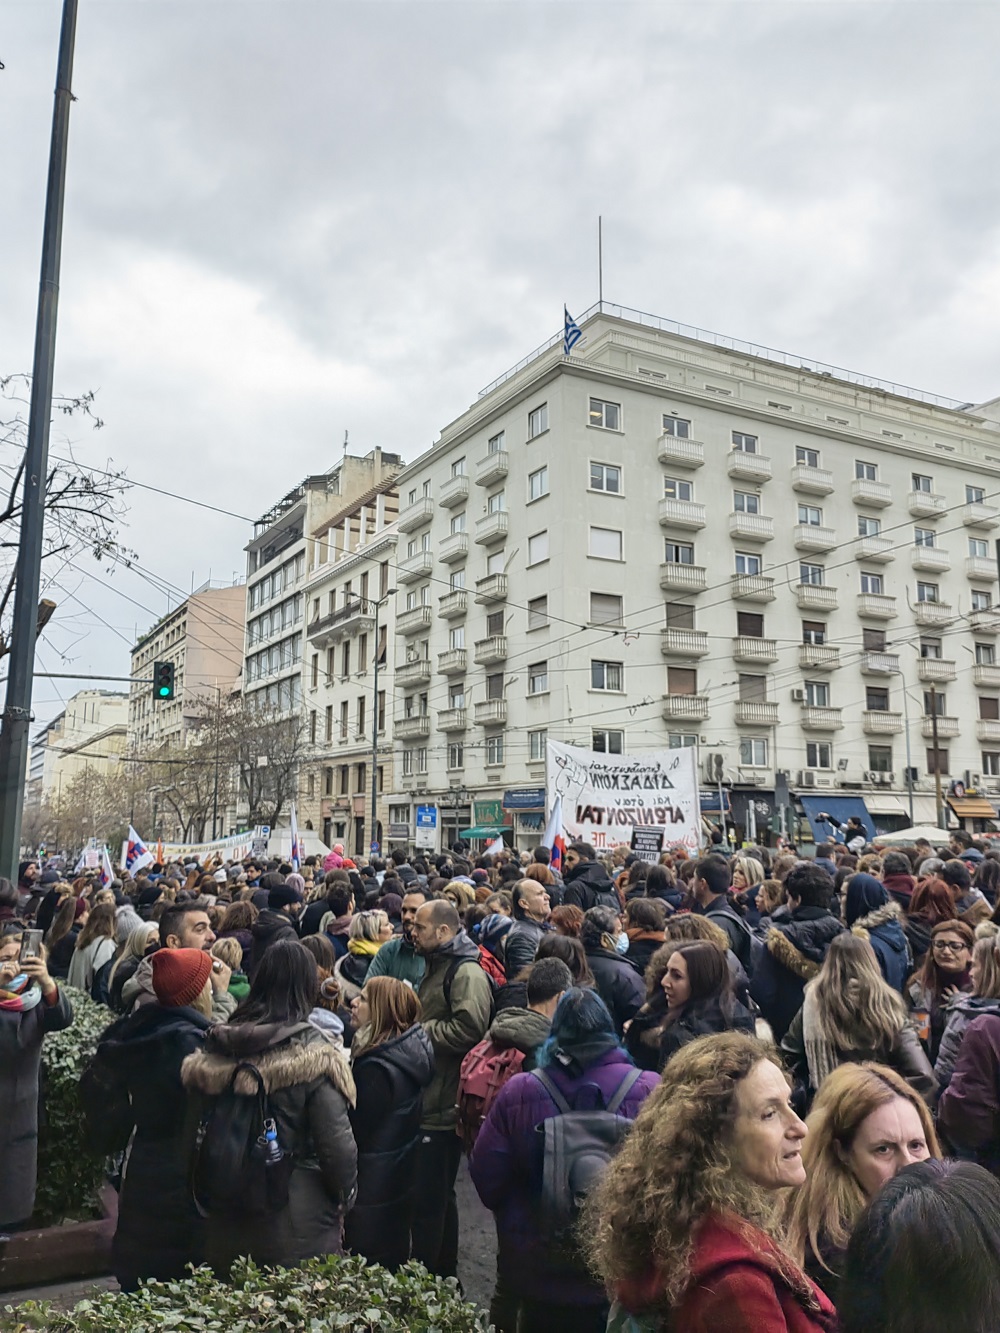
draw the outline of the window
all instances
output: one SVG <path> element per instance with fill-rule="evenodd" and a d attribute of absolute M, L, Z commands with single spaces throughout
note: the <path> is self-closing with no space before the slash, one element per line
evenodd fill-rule
<path fill-rule="evenodd" d="M 327 743 L 331 742 L 333 738 L 333 705 L 328 705 L 325 710 L 325 739 Z"/>
<path fill-rule="evenodd" d="M 342 645 L 341 677 L 346 677 L 350 675 L 351 652 L 351 645 L 349 640 Z"/>
<path fill-rule="evenodd" d="M 450 770 L 462 769 L 464 766 L 464 744 L 461 742 L 453 742 L 448 744 L 447 761 L 447 768 Z"/>
<path fill-rule="evenodd" d="M 449 684 L 448 697 L 448 705 L 449 709 L 457 709 L 465 707 L 465 688 L 464 683 Z"/>
<path fill-rule="evenodd" d="M 465 568 L 456 570 L 452 570 L 449 575 L 449 586 L 452 591 L 462 590 L 466 587 L 465 576 Z"/>
<path fill-rule="evenodd" d="M 801 446 L 796 446 L 795 453 L 795 463 L 811 468 L 817 468 L 821 465 L 819 451 Z"/>
<path fill-rule="evenodd" d="M 868 537 L 876 537 L 880 535 L 881 529 L 881 521 L 876 518 L 871 518 L 860 516 L 858 518 L 858 535 L 863 538 Z"/>
<path fill-rule="evenodd" d="M 733 495 L 733 508 L 735 512 L 741 512 L 751 514 L 760 514 L 760 498 L 758 494 L 736 491 Z"/>
<path fill-rule="evenodd" d="M 1000 698 L 981 696 L 978 701 L 979 705 L 979 718 L 982 720 L 1000 720 Z"/>
<path fill-rule="evenodd" d="M 590 622 L 594 624 L 621 626 L 623 622 L 623 598 L 618 595 L 591 592 L 590 597 Z"/>
<path fill-rule="evenodd" d="M 819 507 L 800 504 L 798 507 L 798 520 L 799 524 L 811 526 L 822 526 L 822 511 Z"/>
<path fill-rule="evenodd" d="M 415 590 L 408 590 L 405 599 L 405 610 L 411 610 L 416 608 L 418 604 L 417 593 Z"/>
<path fill-rule="evenodd" d="M 617 754 L 624 754 L 624 732 L 620 730 L 614 730 L 594 729 L 592 733 L 592 749 L 597 752 Z"/>
<path fill-rule="evenodd" d="M 977 665 L 996 665 L 996 650 L 993 644 L 975 643 L 975 661 Z"/>
<path fill-rule="evenodd" d="M 609 662 L 592 660 L 591 665 L 591 688 L 595 690 L 621 692 L 623 688 L 623 664 L 618 662 Z"/>
<path fill-rule="evenodd" d="M 758 437 L 733 430 L 732 435 L 732 446 L 734 451 L 739 451 L 755 455 L 758 451 Z"/>
<path fill-rule="evenodd" d="M 985 493 L 983 488 L 966 484 L 965 489 L 966 504 L 983 503 Z"/>
<path fill-rule="evenodd" d="M 915 527 L 914 532 L 914 542 L 917 547 L 924 547 L 933 548 L 935 545 L 935 535 L 934 530 L 919 527 Z"/>
<path fill-rule="evenodd" d="M 449 634 L 449 648 L 453 650 L 465 649 L 465 626 L 457 626 L 451 628 Z"/>
<path fill-rule="evenodd" d="M 695 626 L 695 608 L 689 604 L 667 602 L 665 606 L 665 624 L 668 629 L 680 629 L 693 630 Z"/>
<path fill-rule="evenodd" d="M 504 736 L 500 734 L 487 736 L 486 741 L 486 766 L 498 766 L 504 764 Z"/>
<path fill-rule="evenodd" d="M 364 674 L 367 670 L 367 661 L 368 639 L 368 635 L 360 635 L 358 641 L 358 672 Z"/>
<path fill-rule="evenodd" d="M 549 688 L 547 662 L 541 662 L 529 665 L 528 670 L 528 695 L 547 693 Z"/>
<path fill-rule="evenodd" d="M 883 592 L 884 584 L 882 575 L 868 572 L 861 572 L 860 577 L 860 586 L 862 594 L 870 594 L 881 595 Z"/>
<path fill-rule="evenodd" d="M 824 582 L 825 568 L 821 565 L 812 563 L 800 562 L 800 583 L 804 585 L 815 586 L 823 586 Z"/>
<path fill-rule="evenodd" d="M 466 511 L 461 511 L 452 516 L 450 522 L 450 532 L 453 534 L 461 533 L 466 531 Z"/>
<path fill-rule="evenodd" d="M 364 695 L 357 698 L 356 715 L 356 735 L 364 735 L 366 731 L 366 699 Z"/>
<path fill-rule="evenodd" d="M 877 481 L 877 465 L 859 460 L 855 460 L 855 479 L 874 482 Z"/>
<path fill-rule="evenodd" d="M 664 434 L 678 438 L 690 438 L 691 422 L 671 415 L 664 414 L 662 420 Z"/>
<path fill-rule="evenodd" d="M 589 532 L 589 555 L 594 558 L 617 561 L 621 561 L 623 557 L 622 531 L 595 527 L 590 527 Z"/>
<path fill-rule="evenodd" d="M 528 567 L 549 560 L 549 549 L 548 532 L 544 531 L 528 537 L 527 545 L 527 563 Z"/>
<path fill-rule="evenodd" d="M 315 710 L 311 710 L 309 716 L 309 744 L 316 744 L 317 738 L 317 714 Z"/>
<path fill-rule="evenodd" d="M 993 777 L 1000 776 L 1000 752 L 981 752 L 981 765 L 983 775 Z"/>
<path fill-rule="evenodd" d="M 346 739 L 348 734 L 348 724 L 349 704 L 345 699 L 340 706 L 339 731 L 340 739 Z"/>
<path fill-rule="evenodd" d="M 505 618 L 505 612 L 502 610 L 488 613 L 486 620 L 486 629 L 487 637 L 496 637 L 504 634 Z"/>
<path fill-rule="evenodd" d="M 404 778 L 412 776 L 414 771 L 413 764 L 414 753 L 412 749 L 404 749 L 402 755 L 402 774 Z"/>
<path fill-rule="evenodd" d="M 924 716 L 936 716 L 940 717 L 946 715 L 946 696 L 943 691 L 933 689 L 923 692 L 923 706 Z"/>
<path fill-rule="evenodd" d="M 503 699 L 504 695 L 504 674 L 501 672 L 486 676 L 486 698 L 489 700 L 496 700 Z"/>
<path fill-rule="evenodd" d="M 948 751 L 944 749 L 926 749 L 926 765 L 928 774 L 932 776 L 939 773 L 943 776 L 949 773 L 949 764 Z"/>
<path fill-rule="evenodd" d="M 973 612 L 978 611 L 986 611 L 990 610 L 992 605 L 991 598 L 991 593 L 985 591 L 973 590 L 971 594 L 971 609 Z"/>
<path fill-rule="evenodd" d="M 745 702 L 767 702 L 767 677 L 763 675 L 749 674 L 739 674 L 738 679 L 738 698 Z"/>
<path fill-rule="evenodd" d="M 603 492 L 617 494 L 621 493 L 621 469 L 617 466 L 591 462 L 590 467 L 590 489 Z"/>
<path fill-rule="evenodd" d="M 503 549 L 493 552 L 487 556 L 486 565 L 486 575 L 502 574 L 505 572 L 506 562 L 505 552 Z"/>
<path fill-rule="evenodd" d="M 338 793 L 345 796 L 349 793 L 350 777 L 350 772 L 349 765 L 340 765 L 338 768 Z"/>
<path fill-rule="evenodd" d="M 916 589 L 916 594 L 918 603 L 937 603 L 940 599 L 940 594 L 939 585 L 934 583 L 917 582 Z"/>
<path fill-rule="evenodd" d="M 531 473 L 528 478 L 528 493 L 529 502 L 536 500 L 549 493 L 547 465 L 543 467 Z"/>
<path fill-rule="evenodd" d="M 829 707 L 829 686 L 828 682 L 806 681 L 804 685 L 806 706 L 817 707 Z"/>
<path fill-rule="evenodd" d="M 466 459 L 463 457 L 451 463 L 451 477 L 464 476 L 466 473 Z"/>
<path fill-rule="evenodd" d="M 768 767 L 768 742 L 766 738 L 742 737 L 739 742 L 739 761 L 741 766 L 762 767 Z"/>
<path fill-rule="evenodd" d="M 888 687 L 866 687 L 866 710 L 871 711 L 889 711 L 889 694 Z"/>
<path fill-rule="evenodd" d="M 493 514 L 499 513 L 505 511 L 505 491 L 501 490 L 488 496 L 487 503 L 487 514 Z"/>
<path fill-rule="evenodd" d="M 618 431 L 621 427 L 621 408 L 620 404 L 594 398 L 590 398 L 589 425 L 596 427 Z"/>
<path fill-rule="evenodd" d="M 808 768 L 823 769 L 832 769 L 832 745 L 828 742 L 809 742 L 806 746 L 806 763 Z"/>
<path fill-rule="evenodd" d="M 694 565 L 694 548 L 692 543 L 675 542 L 666 538 L 664 559 L 665 563 L 676 563 Z"/>
<path fill-rule="evenodd" d="M 667 691 L 669 695 L 697 696 L 697 673 L 695 669 L 675 667 L 668 667 L 667 676 Z"/>
<path fill-rule="evenodd" d="M 760 556 L 756 554 L 736 551 L 735 556 L 735 566 L 737 575 L 760 575 L 762 567 L 762 561 Z"/>
<path fill-rule="evenodd" d="M 686 501 L 693 501 L 693 484 L 689 481 L 666 477 L 664 481 L 664 498 Z"/>
<path fill-rule="evenodd" d="M 814 646 L 823 646 L 826 641 L 826 626 L 825 622 L 802 621 L 802 643 Z"/>
<path fill-rule="evenodd" d="M 384 732 L 385 726 L 386 691 L 380 690 L 377 697 L 377 729 L 379 733 Z"/>
<path fill-rule="evenodd" d="M 488 454 L 494 454 L 500 452 L 504 449 L 505 437 L 505 433 L 502 431 L 497 434 L 489 438 L 487 444 Z"/>
<path fill-rule="evenodd" d="M 421 747 L 416 750 L 416 770 L 418 775 L 427 773 L 427 751 L 426 747 Z M 359 764 L 359 772 L 363 772 L 364 766 Z"/>
<path fill-rule="evenodd" d="M 696 734 L 680 733 L 668 733 L 668 748 L 674 749 L 689 748 L 695 748 L 699 742 L 699 738 Z"/>
<path fill-rule="evenodd" d="M 862 634 L 862 646 L 865 651 L 874 652 L 886 652 L 886 635 L 884 629 L 863 629 Z"/>
<path fill-rule="evenodd" d="M 548 416 L 547 403 L 543 403 L 528 413 L 528 440 L 533 439 L 548 430 Z"/>
<path fill-rule="evenodd" d="M 532 630 L 547 627 L 549 623 L 547 608 L 547 596 L 541 596 L 528 601 L 528 622 L 527 629 Z"/>
<path fill-rule="evenodd" d="M 529 762 L 537 762 L 546 760 L 547 734 L 546 729 L 528 731 L 529 753 Z"/>
<path fill-rule="evenodd" d="M 742 637 L 764 638 L 764 616 L 758 613 L 737 612 L 737 634 Z"/>
<path fill-rule="evenodd" d="M 868 750 L 868 769 L 880 773 L 891 773 L 893 769 L 893 752 L 890 746 L 869 745 Z"/>
<path fill-rule="evenodd" d="M 972 557 L 988 558 L 988 545 L 985 540 L 974 538 L 968 538 L 968 554 Z"/>
<path fill-rule="evenodd" d="M 922 658 L 928 658 L 940 660 L 942 656 L 942 643 L 940 639 L 922 637 L 919 642 L 919 653 Z"/>
<path fill-rule="evenodd" d="M 912 491 L 928 494 L 933 492 L 932 478 L 928 476 L 920 474 L 912 474 L 911 479 Z"/>

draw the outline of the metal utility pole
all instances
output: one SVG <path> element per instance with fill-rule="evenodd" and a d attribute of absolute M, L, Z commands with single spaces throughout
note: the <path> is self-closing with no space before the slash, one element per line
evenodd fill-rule
<path fill-rule="evenodd" d="M 935 762 L 935 783 L 937 828 L 944 829 L 943 797 L 940 768 L 940 760 L 938 744 L 938 717 L 937 694 L 936 688 L 932 685 L 931 689 L 932 723 L 932 743 L 934 748 Z"/>
<path fill-rule="evenodd" d="M 380 608 L 396 593 L 396 588 L 388 588 L 382 598 L 373 601 L 374 613 L 373 689 L 371 726 L 372 740 L 371 805 L 371 822 L 368 842 L 370 854 L 374 856 L 377 839 L 377 787 L 378 765 L 378 698 L 379 664 Z M 384 851 L 380 845 L 379 852 Z"/>
<path fill-rule="evenodd" d="M 70 106 L 72 101 L 71 85 L 78 0 L 64 0 L 63 6 L 50 149 L 29 418 L 9 670 L 0 734 L 0 872 L 16 883 L 19 857 L 21 822 L 25 786 L 44 524 L 45 492 L 52 399 Z"/>

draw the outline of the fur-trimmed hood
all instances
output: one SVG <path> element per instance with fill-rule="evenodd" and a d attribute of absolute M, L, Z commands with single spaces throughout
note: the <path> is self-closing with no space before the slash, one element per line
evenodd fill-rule
<path fill-rule="evenodd" d="M 829 912 L 822 909 L 802 907 L 796 910 L 784 924 L 771 927 L 766 936 L 766 946 L 775 961 L 804 981 L 812 980 L 818 973 L 832 939 L 846 928 Z"/>
<path fill-rule="evenodd" d="M 778 963 L 805 981 L 811 980 L 819 974 L 820 964 L 808 958 L 798 950 L 785 933 L 774 927 L 770 927 L 766 941 L 768 950 Z"/>
<path fill-rule="evenodd" d="M 345 1057 L 316 1027 L 306 1024 L 245 1025 L 219 1026 L 212 1030 L 204 1049 L 189 1056 L 182 1062 L 181 1077 L 185 1088 L 215 1097 L 227 1091 L 240 1064 L 252 1064 L 258 1069 L 268 1094 L 297 1085 L 327 1078 L 353 1108 L 356 1103 L 356 1092 L 352 1073 Z M 257 1083 L 247 1070 L 236 1075 L 234 1090 L 241 1095 L 256 1095 Z"/>
<path fill-rule="evenodd" d="M 903 922 L 903 914 L 901 906 L 896 901 L 892 901 L 857 919 L 851 927 L 851 932 L 861 938 L 868 939 L 870 931 L 894 921 L 902 928 Z"/>

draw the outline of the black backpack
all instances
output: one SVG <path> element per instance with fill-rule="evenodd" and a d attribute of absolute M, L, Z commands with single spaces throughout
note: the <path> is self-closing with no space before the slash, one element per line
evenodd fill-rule
<path fill-rule="evenodd" d="M 237 1065 L 226 1091 L 213 1099 L 200 1119 L 192 1162 L 192 1191 L 195 1204 L 202 1216 L 261 1216 L 280 1211 L 288 1205 L 290 1180 L 295 1155 L 279 1144 L 261 1072 L 249 1061 Z M 256 1094 L 237 1094 L 234 1084 L 244 1070 L 256 1082 Z"/>
<path fill-rule="evenodd" d="M 112 1070 L 103 1056 L 100 1045 L 79 1078 L 78 1096 L 84 1118 L 88 1148 L 100 1155 L 111 1155 L 125 1150 L 135 1125 L 135 1119 L 127 1087 Z"/>

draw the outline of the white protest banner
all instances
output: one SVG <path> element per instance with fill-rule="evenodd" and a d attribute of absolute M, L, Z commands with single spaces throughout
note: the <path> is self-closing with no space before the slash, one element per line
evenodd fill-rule
<path fill-rule="evenodd" d="M 163 853 L 166 861 L 182 861 L 196 857 L 200 862 L 210 855 L 226 860 L 241 860 L 252 853 L 253 834 L 248 831 L 228 837 L 204 843 L 186 844 L 162 843 Z"/>
<path fill-rule="evenodd" d="M 664 849 L 679 845 L 693 851 L 700 845 L 700 809 L 694 747 L 658 750 L 639 755 L 607 754 L 549 741 L 547 747 L 547 784 L 549 800 L 562 797 L 563 821 L 567 839 L 588 842 L 600 851 L 631 844 L 633 826 L 662 828 Z"/>

